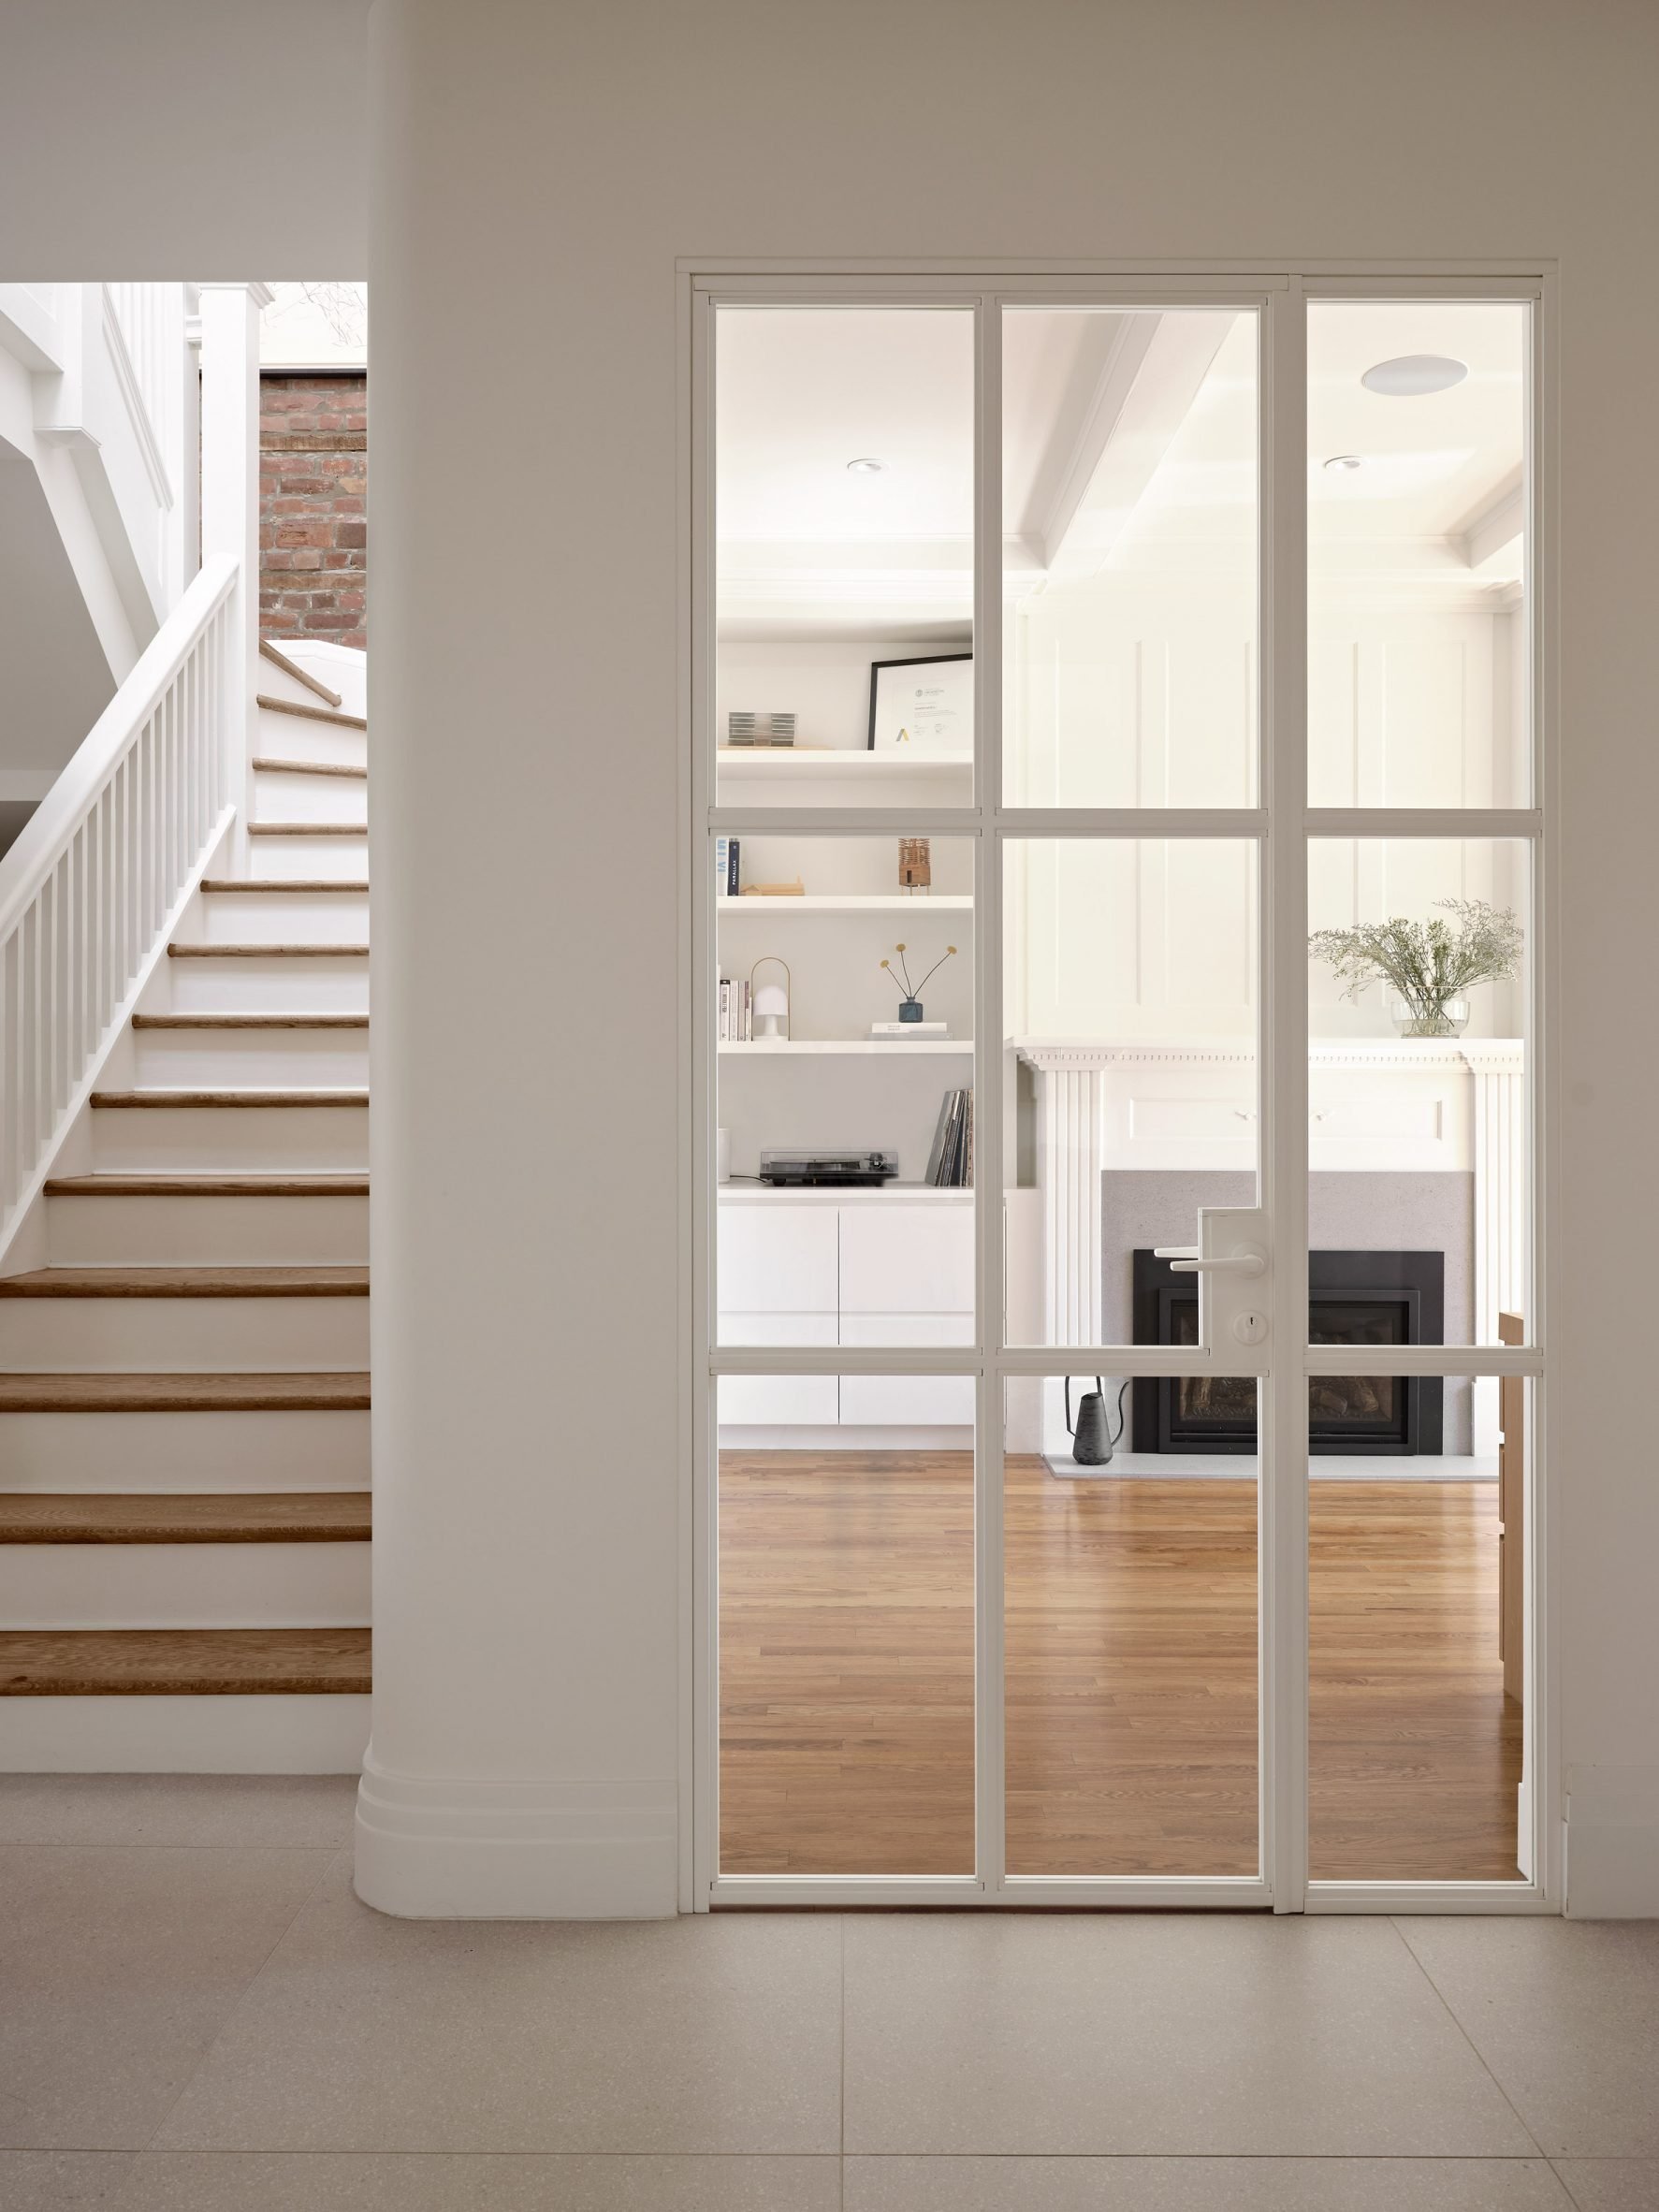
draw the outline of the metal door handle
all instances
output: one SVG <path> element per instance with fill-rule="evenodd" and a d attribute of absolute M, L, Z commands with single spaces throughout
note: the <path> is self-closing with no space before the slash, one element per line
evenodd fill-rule
<path fill-rule="evenodd" d="M 1195 1244 L 1178 1246 L 1155 1248 L 1153 1256 L 1162 1259 L 1176 1260 L 1186 1259 L 1195 1259 L 1198 1255 L 1199 1248 Z"/>

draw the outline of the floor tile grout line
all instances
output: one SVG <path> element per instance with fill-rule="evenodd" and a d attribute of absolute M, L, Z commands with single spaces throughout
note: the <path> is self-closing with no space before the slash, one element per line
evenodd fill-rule
<path fill-rule="evenodd" d="M 1401 1926 L 1399 1915 L 1389 1914 L 1388 1923 L 1440 2006 L 1515 2118 L 1540 2159 L 1549 2160 L 1535 2135 L 1428 1970 Z"/>
<path fill-rule="evenodd" d="M 1566 2176 L 1562 2173 L 1556 2161 L 1550 2159 L 1548 2162 L 1551 2175 L 1575 2212 L 1583 2212 L 1580 2200 Z"/>
<path fill-rule="evenodd" d="M 327 1849 L 318 1855 L 326 1860 L 310 1887 L 298 1900 L 236 1999 L 218 2024 L 171 2101 L 142 2145 L 136 2147 L 138 2154 L 148 2154 L 221 2040 L 264 1974 L 276 1953 L 321 1889 L 343 1853 L 349 1852 L 350 1845 Z"/>

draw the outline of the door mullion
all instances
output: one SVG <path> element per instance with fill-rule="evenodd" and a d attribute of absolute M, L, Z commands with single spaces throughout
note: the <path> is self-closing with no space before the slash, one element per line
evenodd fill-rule
<path fill-rule="evenodd" d="M 1274 1348 L 1262 1414 L 1259 1569 L 1262 1646 L 1262 1864 L 1277 1913 L 1303 1910 L 1307 1882 L 1308 1630 L 1306 1378 L 1308 1070 L 1306 842 L 1302 827 L 1306 798 L 1306 301 L 1294 279 L 1287 293 L 1270 299 L 1264 320 L 1261 503 L 1263 688 L 1262 793 L 1269 814 L 1262 874 L 1265 911 L 1262 939 L 1261 1201 L 1272 1220 L 1273 1251 L 1270 1341 Z"/>

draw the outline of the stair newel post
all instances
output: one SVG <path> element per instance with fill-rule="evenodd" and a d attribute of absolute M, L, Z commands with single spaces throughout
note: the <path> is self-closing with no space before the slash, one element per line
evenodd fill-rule
<path fill-rule="evenodd" d="M 257 682 L 259 604 L 259 312 L 272 296 L 265 284 L 203 284 L 201 289 L 201 551 L 204 561 L 221 554 L 237 561 L 238 582 L 226 610 L 220 662 L 220 740 L 223 784 L 220 800 L 236 808 L 228 861 L 231 873 L 247 872 L 247 825 L 252 795 L 251 761 Z"/>

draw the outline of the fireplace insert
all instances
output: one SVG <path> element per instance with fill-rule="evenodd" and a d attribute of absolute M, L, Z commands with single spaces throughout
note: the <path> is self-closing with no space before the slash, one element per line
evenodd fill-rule
<path fill-rule="evenodd" d="M 1444 1254 L 1438 1251 L 1349 1251 L 1310 1252 L 1310 1342 L 1317 1345 L 1389 1346 L 1444 1342 Z M 1439 1455 L 1443 1441 L 1443 1382 L 1431 1377 L 1318 1376 L 1309 1382 L 1309 1446 L 1317 1454 Z M 1136 1378 L 1133 1388 L 1133 1448 L 1138 1451 L 1255 1454 L 1257 1448 L 1257 1380 L 1246 1376 Z M 1192 1274 L 1176 1274 L 1149 1249 L 1133 1252 L 1133 1326 L 1136 1344 L 1197 1345 L 1199 1289 Z"/>

